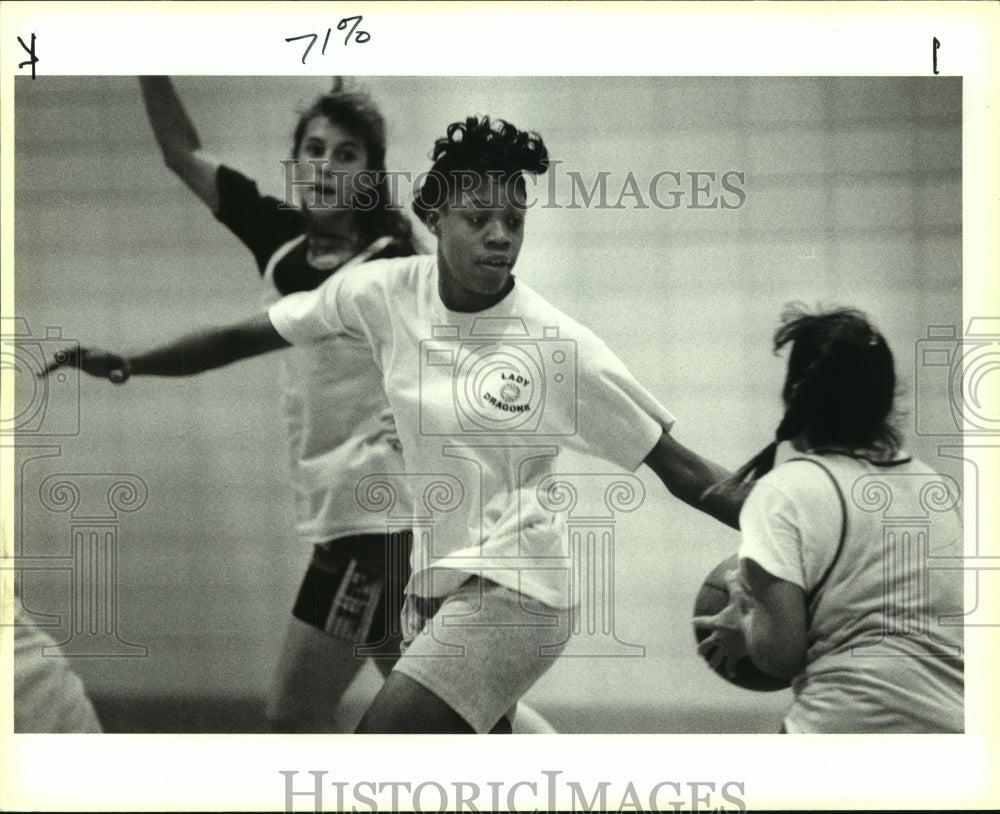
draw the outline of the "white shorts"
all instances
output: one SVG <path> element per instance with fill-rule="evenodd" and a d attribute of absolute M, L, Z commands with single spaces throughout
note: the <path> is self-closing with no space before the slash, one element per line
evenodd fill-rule
<path fill-rule="evenodd" d="M 556 608 L 477 576 L 471 576 L 457 591 L 445 597 L 425 598 L 407 594 L 402 613 L 403 654 L 394 668 L 433 692 L 459 714 L 478 733 L 488 733 L 505 715 L 513 722 L 517 702 L 553 663 L 566 645 L 569 610 Z"/>

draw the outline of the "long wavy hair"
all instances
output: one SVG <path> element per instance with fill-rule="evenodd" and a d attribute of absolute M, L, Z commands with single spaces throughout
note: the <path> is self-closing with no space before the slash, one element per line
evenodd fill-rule
<path fill-rule="evenodd" d="M 331 90 L 315 99 L 311 105 L 301 113 L 293 134 L 292 157 L 297 159 L 308 123 L 318 117 L 324 117 L 360 140 L 365 146 L 368 158 L 368 170 L 373 183 L 364 190 L 370 201 L 354 210 L 361 237 L 367 244 L 385 235 L 393 238 L 393 245 L 379 256 L 402 256 L 418 253 L 420 249 L 414 237 L 411 224 L 404 214 L 401 207 L 391 199 L 386 172 L 386 126 L 384 118 L 371 96 L 365 91 L 355 88 L 346 88 L 342 77 L 336 77 Z"/>

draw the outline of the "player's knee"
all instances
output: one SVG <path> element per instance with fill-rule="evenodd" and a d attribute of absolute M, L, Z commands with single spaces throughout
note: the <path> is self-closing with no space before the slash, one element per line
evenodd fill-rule
<path fill-rule="evenodd" d="M 474 732 L 472 727 L 454 710 L 438 696 L 415 681 L 397 671 L 390 674 L 363 717 L 355 732 L 361 734 L 453 734 Z"/>
<path fill-rule="evenodd" d="M 393 667 L 398 659 L 398 657 L 374 657 L 373 662 L 383 677 L 386 678 L 390 675 Z"/>
<path fill-rule="evenodd" d="M 277 704 L 272 701 L 265 706 L 264 713 L 265 724 L 269 732 L 280 734 L 298 734 L 308 732 L 314 725 L 313 716 L 307 714 L 302 710 L 297 710 L 287 705 Z"/>
<path fill-rule="evenodd" d="M 265 713 L 265 723 L 268 731 L 277 734 L 296 734 L 302 732 L 299 721 L 292 717 L 288 716 L 278 716 Z"/>
<path fill-rule="evenodd" d="M 372 661 L 383 677 L 387 678 L 400 657 L 400 637 L 389 637 L 375 644 L 369 644 L 366 648 L 366 654 Z"/>

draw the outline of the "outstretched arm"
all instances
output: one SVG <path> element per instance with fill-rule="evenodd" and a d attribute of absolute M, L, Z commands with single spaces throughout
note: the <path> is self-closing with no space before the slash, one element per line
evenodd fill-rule
<path fill-rule="evenodd" d="M 218 213 L 220 203 L 215 177 L 220 163 L 202 152 L 200 139 L 179 98 L 170 79 L 163 76 L 139 77 L 144 104 L 155 136 L 167 165 L 214 213 Z"/>
<path fill-rule="evenodd" d="M 707 513 L 733 528 L 739 529 L 739 511 L 750 489 L 747 485 L 732 483 L 729 471 L 691 451 L 676 441 L 667 433 L 663 433 L 658 443 L 643 461 L 652 469 L 672 494 L 691 506 Z"/>
<path fill-rule="evenodd" d="M 106 378 L 115 383 L 122 383 L 133 375 L 168 376 L 187 376 L 224 366 L 236 361 L 286 347 L 290 344 L 278 334 L 266 313 L 260 313 L 242 322 L 230 326 L 193 333 L 155 349 L 129 357 L 103 350 L 82 348 L 61 354 L 59 360 L 51 363 L 41 372 L 42 377 L 64 364 L 77 365 L 89 375 Z"/>

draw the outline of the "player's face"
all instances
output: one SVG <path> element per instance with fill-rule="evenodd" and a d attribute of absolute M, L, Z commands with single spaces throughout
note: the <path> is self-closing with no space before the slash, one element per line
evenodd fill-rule
<path fill-rule="evenodd" d="M 305 182 L 302 186 L 296 185 L 300 204 L 310 206 L 314 204 L 340 209 L 350 208 L 355 196 L 355 177 L 358 172 L 367 168 L 368 152 L 362 141 L 324 116 L 316 116 L 307 123 L 297 154 L 294 177 L 297 182 Z"/>
<path fill-rule="evenodd" d="M 495 179 L 481 179 L 472 189 L 453 192 L 445 206 L 429 214 L 428 225 L 438 239 L 438 260 L 440 279 L 440 294 L 445 305 L 455 311 L 477 311 L 490 307 L 506 295 L 512 282 L 512 272 L 522 246 L 526 211 L 522 186 Z"/>

